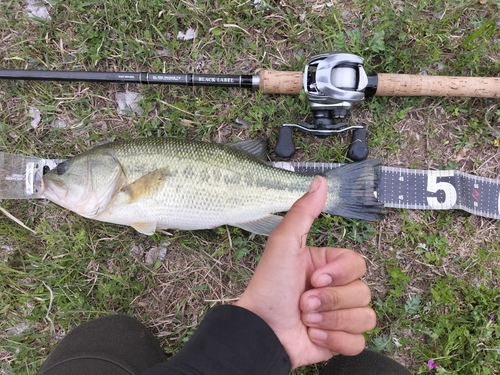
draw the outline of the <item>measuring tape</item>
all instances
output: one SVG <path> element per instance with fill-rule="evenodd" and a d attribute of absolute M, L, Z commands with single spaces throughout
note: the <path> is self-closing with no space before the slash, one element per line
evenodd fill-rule
<path fill-rule="evenodd" d="M 473 214 L 489 218 L 500 219 L 500 180 L 481 177 L 454 170 L 422 170 L 398 168 L 382 166 L 380 183 L 374 194 L 379 201 L 384 203 L 384 207 L 425 210 L 439 210 L 460 209 Z M 334 163 L 274 162 L 270 165 L 299 173 L 310 174 L 319 174 L 341 166 L 342 164 Z"/>

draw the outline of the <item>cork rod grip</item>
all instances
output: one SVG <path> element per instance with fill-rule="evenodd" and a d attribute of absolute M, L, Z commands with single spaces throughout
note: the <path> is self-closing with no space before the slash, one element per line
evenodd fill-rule
<path fill-rule="evenodd" d="M 302 82 L 303 72 L 292 72 L 268 70 L 261 70 L 259 74 L 260 78 L 260 83 L 259 87 L 261 92 L 269 94 L 291 94 L 298 95 L 302 89 Z"/>
<path fill-rule="evenodd" d="M 375 96 L 438 96 L 469 97 L 500 98 L 500 77 L 485 78 L 481 77 L 461 77 L 439 76 L 412 75 L 404 74 L 389 74 L 384 73 L 377 74 L 378 80 L 378 85 Z"/>

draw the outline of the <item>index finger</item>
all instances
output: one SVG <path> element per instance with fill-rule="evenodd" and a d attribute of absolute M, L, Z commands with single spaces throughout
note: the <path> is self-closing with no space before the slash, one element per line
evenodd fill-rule
<path fill-rule="evenodd" d="M 318 288 L 329 286 L 337 286 L 346 285 L 364 276 L 366 272 L 366 263 L 364 258 L 359 254 L 351 250 L 338 248 L 310 248 L 311 257 L 314 265 L 315 270 L 311 276 L 310 280 L 313 287 Z"/>
<path fill-rule="evenodd" d="M 308 290 L 302 294 L 299 302 L 301 311 L 304 313 L 316 313 L 344 309 L 348 309 L 367 306 L 371 300 L 371 292 L 367 284 L 360 280 L 356 280 L 346 285 L 342 286 L 315 288 Z"/>

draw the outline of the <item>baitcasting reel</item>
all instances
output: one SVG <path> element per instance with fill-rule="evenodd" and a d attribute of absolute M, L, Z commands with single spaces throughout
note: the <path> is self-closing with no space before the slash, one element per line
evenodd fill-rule
<path fill-rule="evenodd" d="M 303 89 L 306 95 L 314 117 L 314 122 L 310 124 L 302 122 L 295 124 L 283 124 L 280 130 L 275 152 L 279 157 L 290 158 L 296 150 L 292 139 L 292 129 L 297 128 L 310 134 L 323 138 L 352 129 L 353 133 L 352 142 L 348 151 L 348 157 L 354 161 L 364 160 L 368 155 L 368 148 L 366 142 L 366 130 L 360 125 L 350 126 L 344 121 L 353 105 L 365 99 L 365 90 L 369 85 L 369 79 L 363 67 L 364 60 L 356 55 L 345 53 L 325 53 L 313 57 L 305 66 L 303 77 Z"/>

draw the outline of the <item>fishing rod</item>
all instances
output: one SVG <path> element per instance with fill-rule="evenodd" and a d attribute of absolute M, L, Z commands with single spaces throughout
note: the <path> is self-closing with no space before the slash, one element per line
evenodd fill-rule
<path fill-rule="evenodd" d="M 307 62 L 303 71 L 289 71 L 261 70 L 258 75 L 177 74 L 140 72 L 46 71 L 40 70 L 0 70 L 0 79 L 25 80 L 74 81 L 122 83 L 159 84 L 185 86 L 202 86 L 235 87 L 257 90 L 267 94 L 284 94 L 295 95 L 304 90 L 314 118 L 313 123 L 282 124 L 274 153 L 283 158 L 289 158 L 295 151 L 292 136 L 292 129 L 296 128 L 319 137 L 325 137 L 348 130 L 353 130 L 352 141 L 348 151 L 348 157 L 353 160 L 364 160 L 368 155 L 365 129 L 360 125 L 349 125 L 345 120 L 351 108 L 357 103 L 374 96 L 431 96 L 500 98 L 500 77 L 458 77 L 379 73 L 374 75 L 367 75 L 364 69 L 364 60 L 359 56 L 347 53 L 324 53 L 313 57 Z"/>

